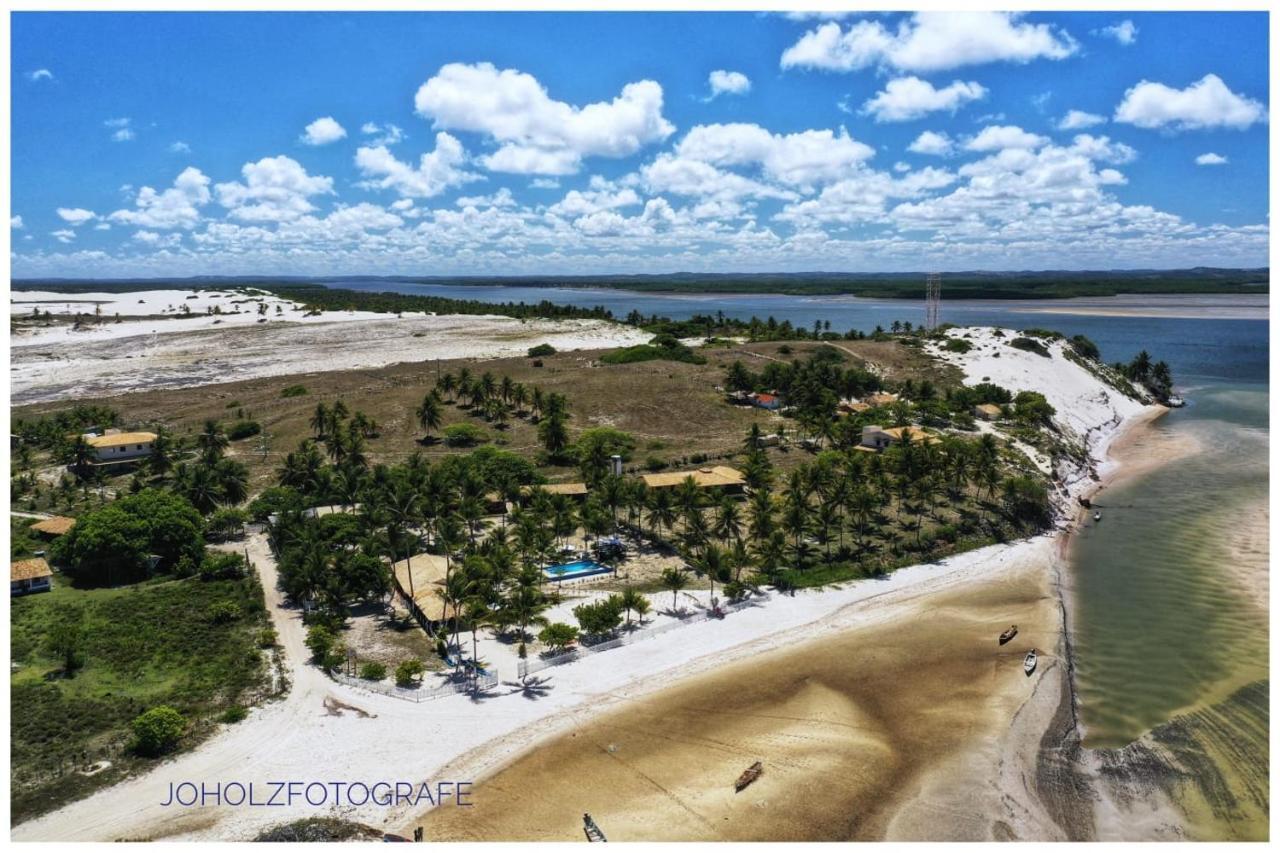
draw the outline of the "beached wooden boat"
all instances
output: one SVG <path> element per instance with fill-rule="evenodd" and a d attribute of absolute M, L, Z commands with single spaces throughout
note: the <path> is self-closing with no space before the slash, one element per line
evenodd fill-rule
<path fill-rule="evenodd" d="M 1033 647 L 1027 654 L 1024 659 L 1024 671 L 1027 676 L 1030 676 L 1035 670 L 1037 663 L 1037 652 Z"/>
<path fill-rule="evenodd" d="M 744 789 L 755 781 L 762 775 L 763 769 L 762 762 L 756 761 L 739 776 L 735 783 L 735 792 L 739 792 Z"/>
<path fill-rule="evenodd" d="M 584 832 L 589 842 L 607 842 L 607 839 L 602 831 L 591 817 L 589 813 L 584 813 L 583 817 L 584 825 Z"/>
<path fill-rule="evenodd" d="M 1011 626 L 999 635 L 999 644 L 1003 645 L 1007 643 L 1017 635 L 1018 631 L 1017 624 Z"/>

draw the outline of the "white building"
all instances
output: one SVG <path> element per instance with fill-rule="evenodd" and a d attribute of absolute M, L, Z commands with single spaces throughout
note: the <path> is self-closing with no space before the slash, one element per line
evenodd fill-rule
<path fill-rule="evenodd" d="M 157 437 L 155 433 L 147 432 L 122 432 L 97 436 L 86 436 L 86 441 L 95 451 L 98 463 L 107 463 L 129 461 L 149 456 L 152 451 L 154 442 Z"/>

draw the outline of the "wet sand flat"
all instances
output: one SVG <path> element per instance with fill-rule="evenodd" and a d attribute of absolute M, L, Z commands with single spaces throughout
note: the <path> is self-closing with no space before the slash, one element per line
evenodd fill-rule
<path fill-rule="evenodd" d="M 473 809 L 431 812 L 423 822 L 428 840 L 583 840 L 582 813 L 589 811 L 611 840 L 867 840 L 887 837 L 958 840 L 1014 837 L 997 770 L 1012 718 L 1040 682 L 1062 676 L 1055 654 L 1059 624 L 1043 561 L 1036 559 L 966 588 L 899 605 L 876 624 L 758 656 L 643 698 L 540 745 L 476 786 Z M 737 795 L 733 780 L 756 759 L 764 762 L 764 776 Z M 1041 649 L 1040 668 L 1031 679 L 1023 675 L 1022 657 L 1033 644 Z M 1011 622 L 1020 624 L 1019 636 L 1002 648 L 997 634 Z"/>

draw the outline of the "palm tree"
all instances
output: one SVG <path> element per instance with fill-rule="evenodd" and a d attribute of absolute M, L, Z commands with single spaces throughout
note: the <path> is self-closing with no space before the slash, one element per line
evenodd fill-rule
<path fill-rule="evenodd" d="M 419 425 L 428 433 L 438 430 L 442 424 L 442 408 L 440 404 L 440 397 L 433 391 L 425 395 L 422 402 L 415 412 Z"/>
<path fill-rule="evenodd" d="M 67 458 L 71 467 L 77 475 L 83 477 L 89 470 L 93 461 L 96 460 L 96 451 L 83 435 L 79 435 L 72 442 L 67 453 Z"/>
<path fill-rule="evenodd" d="M 233 505 L 243 502 L 248 494 L 248 469 L 242 464 L 230 459 L 221 459 L 212 468 L 212 472 L 218 494 L 218 502 Z"/>
<path fill-rule="evenodd" d="M 675 567 L 669 567 L 663 571 L 660 578 L 660 582 L 664 590 L 672 591 L 673 598 L 672 611 L 676 609 L 678 593 L 686 587 L 688 582 L 688 575 L 683 571 Z"/>
<path fill-rule="evenodd" d="M 152 449 L 148 461 L 149 468 L 156 476 L 162 476 L 172 467 L 173 440 L 168 430 L 164 427 L 158 427 L 155 439 L 152 443 Z"/>
<path fill-rule="evenodd" d="M 649 491 L 647 522 L 652 530 L 656 530 L 658 538 L 662 540 L 662 531 L 664 527 L 669 529 L 674 525 L 676 517 L 672 503 L 670 489 L 653 489 Z"/>
<path fill-rule="evenodd" d="M 212 463 L 221 457 L 230 443 L 221 426 L 215 420 L 209 419 L 205 421 L 203 431 L 196 437 L 196 442 L 206 462 Z"/>
<path fill-rule="evenodd" d="M 456 388 L 456 380 L 454 376 L 451 372 L 447 372 L 440 377 L 437 382 L 437 388 L 444 393 L 449 402 L 453 402 L 453 395 Z"/>
<path fill-rule="evenodd" d="M 695 573 L 701 576 L 706 575 L 710 580 L 710 603 L 713 609 L 716 607 L 715 588 L 715 582 L 724 570 L 725 566 L 725 552 L 718 546 L 713 543 L 708 543 L 703 550 L 701 555 L 692 564 Z"/>
<path fill-rule="evenodd" d="M 506 605 L 512 617 L 520 628 L 518 655 L 522 660 L 527 654 L 526 645 L 529 625 L 539 624 L 544 625 L 549 621 L 541 614 L 550 606 L 541 588 L 542 574 L 535 568 L 529 567 L 518 573 L 508 596 Z"/>
<path fill-rule="evenodd" d="M 330 417 L 328 407 L 324 402 L 318 403 L 310 420 L 309 424 L 316 438 L 321 439 L 325 438 L 329 431 Z"/>
<path fill-rule="evenodd" d="M 713 529 L 716 536 L 723 542 L 728 543 L 731 539 L 736 540 L 741 537 L 742 529 L 741 512 L 737 502 L 731 497 L 725 494 L 722 498 L 718 507 L 715 525 Z"/>

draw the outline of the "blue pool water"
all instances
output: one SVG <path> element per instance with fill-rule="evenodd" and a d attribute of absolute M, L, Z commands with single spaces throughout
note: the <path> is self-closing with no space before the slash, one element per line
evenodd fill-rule
<path fill-rule="evenodd" d="M 609 572 L 610 568 L 592 560 L 582 560 L 548 567 L 544 571 L 547 578 L 553 580 L 562 580 L 582 577 Z"/>

